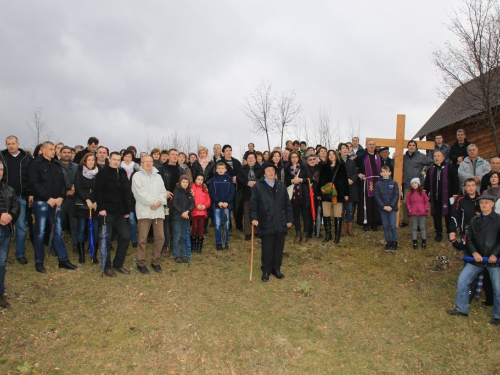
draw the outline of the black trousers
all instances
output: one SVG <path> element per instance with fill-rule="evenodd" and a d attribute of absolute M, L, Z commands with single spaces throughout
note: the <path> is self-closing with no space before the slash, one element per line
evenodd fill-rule
<path fill-rule="evenodd" d="M 107 235 L 106 239 L 107 243 L 107 256 L 105 265 L 105 269 L 116 268 L 121 268 L 123 267 L 130 239 L 130 233 L 127 220 L 123 214 L 112 214 L 108 213 L 105 217 L 99 215 L 99 220 L 101 228 L 105 221 L 107 228 Z M 118 233 L 117 247 L 112 266 L 111 263 L 111 257 L 110 253 L 111 237 L 113 229 Z"/>
<path fill-rule="evenodd" d="M 450 224 L 450 216 L 451 208 L 450 206 L 448 210 L 449 214 L 447 215 L 443 215 L 442 212 L 442 202 L 437 200 L 435 200 L 431 203 L 433 203 L 433 209 L 434 211 L 433 218 L 435 230 L 437 234 L 442 234 L 443 232 L 442 219 L 444 216 L 446 228 L 446 232 L 448 233 Z"/>
<path fill-rule="evenodd" d="M 274 270 L 279 272 L 281 267 L 283 257 L 283 253 L 286 233 L 278 233 L 274 234 L 265 235 L 260 237 L 261 241 L 262 251 L 261 262 L 262 264 L 261 268 L 263 273 L 270 273 Z"/>
<path fill-rule="evenodd" d="M 294 224 L 296 233 L 302 232 L 305 233 L 309 233 L 312 228 L 312 216 L 311 212 L 310 207 L 303 203 L 299 206 L 292 205 L 292 209 L 294 220 Z M 301 229 L 301 215 L 303 220 L 303 232 Z"/>

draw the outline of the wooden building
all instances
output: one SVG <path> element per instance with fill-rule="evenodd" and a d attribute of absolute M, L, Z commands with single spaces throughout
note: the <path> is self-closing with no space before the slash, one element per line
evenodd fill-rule
<path fill-rule="evenodd" d="M 474 94 L 479 93 L 480 88 L 477 79 L 467 82 L 466 87 L 458 87 L 415 135 L 413 139 L 417 138 L 421 140 L 425 137 L 429 141 L 433 141 L 436 134 L 442 134 L 444 142 L 450 146 L 456 142 L 456 131 L 459 129 L 465 129 L 467 140 L 477 145 L 479 149 L 479 153 L 482 158 L 489 160 L 497 154 L 492 134 L 485 120 L 484 116 L 485 112 L 481 103 Z M 498 94 L 494 100 L 494 112 L 500 113 L 500 89 Z M 496 116 L 496 130 L 500 135 L 500 116 Z"/>

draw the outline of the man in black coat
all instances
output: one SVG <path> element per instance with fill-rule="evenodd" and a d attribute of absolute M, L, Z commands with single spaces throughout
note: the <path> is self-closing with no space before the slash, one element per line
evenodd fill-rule
<path fill-rule="evenodd" d="M 237 177 L 237 182 L 241 192 L 241 204 L 243 207 L 245 240 L 249 241 L 251 237 L 251 226 L 249 212 L 249 203 L 251 196 L 253 186 L 262 178 L 264 173 L 261 165 L 256 162 L 256 156 L 255 152 L 251 151 L 246 154 L 247 164 L 241 167 L 240 172 Z"/>
<path fill-rule="evenodd" d="M 231 176 L 235 185 L 235 197 L 232 203 L 233 210 L 233 214 L 235 219 L 235 225 L 236 229 L 240 231 L 244 231 L 243 226 L 243 206 L 241 203 L 242 188 L 237 182 L 237 176 L 239 175 L 242 165 L 240 161 L 232 157 L 232 147 L 227 144 L 222 147 L 222 156 L 221 160 L 226 164 L 227 173 Z"/>
<path fill-rule="evenodd" d="M 111 152 L 109 160 L 109 164 L 102 168 L 96 176 L 95 189 L 95 196 L 99 217 L 100 225 L 107 224 L 107 245 L 108 250 L 105 266 L 105 274 L 110 277 L 115 277 L 116 275 L 113 268 L 124 274 L 128 274 L 131 272 L 124 267 L 124 263 L 130 239 L 130 231 L 126 220 L 129 216 L 129 210 L 126 191 L 126 187 L 123 181 L 120 177 L 120 171 L 119 167 L 121 159 L 119 152 Z M 111 235 L 114 228 L 119 235 L 117 248 L 112 267 L 110 253 Z"/>
<path fill-rule="evenodd" d="M 471 143 L 466 139 L 466 135 L 464 129 L 457 129 L 456 135 L 457 141 L 452 145 L 450 149 L 449 158 L 453 164 L 457 169 L 462 161 L 468 156 L 467 148 Z"/>
<path fill-rule="evenodd" d="M 6 265 L 11 237 L 11 232 L 12 226 L 16 221 L 20 213 L 20 203 L 13 188 L 1 182 L 3 175 L 4 168 L 2 163 L 0 163 L 0 307 L 5 308 L 10 308 L 10 304 L 6 301 L 4 296 L 5 288 L 5 283 L 4 285 L 6 270 Z"/>
<path fill-rule="evenodd" d="M 72 269 L 77 269 L 77 267 L 70 263 L 65 245 L 62 236 L 62 229 L 61 224 L 62 220 L 61 209 L 62 204 L 66 195 L 66 185 L 62 169 L 61 164 L 55 157 L 55 145 L 48 141 L 43 143 L 41 148 L 42 152 L 30 165 L 29 172 L 29 182 L 33 197 L 33 211 L 35 218 L 34 238 L 35 261 L 35 268 L 38 273 L 46 273 L 43 263 L 45 255 L 44 248 L 44 240 L 47 221 L 53 230 L 53 244 L 59 260 L 59 268 Z"/>
<path fill-rule="evenodd" d="M 264 172 L 264 177 L 253 186 L 250 202 L 250 217 L 252 224 L 258 228 L 262 247 L 262 281 L 267 282 L 271 273 L 279 279 L 284 279 L 281 269 L 285 239 L 288 229 L 292 226 L 293 218 L 292 210 L 286 187 L 283 183 L 275 179 L 276 167 L 270 163 L 266 162 L 263 164 Z"/>
<path fill-rule="evenodd" d="M 99 145 L 99 139 L 95 137 L 90 137 L 88 140 L 86 148 L 82 150 L 75 154 L 73 161 L 75 164 L 79 164 L 84 155 L 88 153 L 93 153 L 95 154 L 97 149 Z"/>

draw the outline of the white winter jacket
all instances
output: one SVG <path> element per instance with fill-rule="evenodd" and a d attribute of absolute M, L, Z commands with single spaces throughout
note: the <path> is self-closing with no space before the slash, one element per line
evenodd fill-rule
<path fill-rule="evenodd" d="M 133 175 L 132 182 L 132 191 L 136 200 L 136 215 L 137 219 L 155 219 L 159 218 L 164 219 L 165 217 L 163 205 L 167 205 L 167 195 L 163 180 L 155 167 L 153 167 L 150 176 L 141 166 L 138 172 Z M 155 205 L 159 199 L 162 203 L 162 206 L 155 210 L 151 210 L 150 206 Z"/>

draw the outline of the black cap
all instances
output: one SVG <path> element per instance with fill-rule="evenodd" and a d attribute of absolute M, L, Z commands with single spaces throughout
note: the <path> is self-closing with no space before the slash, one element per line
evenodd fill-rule
<path fill-rule="evenodd" d="M 278 167 L 274 164 L 266 161 L 266 162 L 263 163 L 262 166 L 264 170 L 270 167 L 272 167 L 276 170 L 274 171 L 278 171 Z"/>

